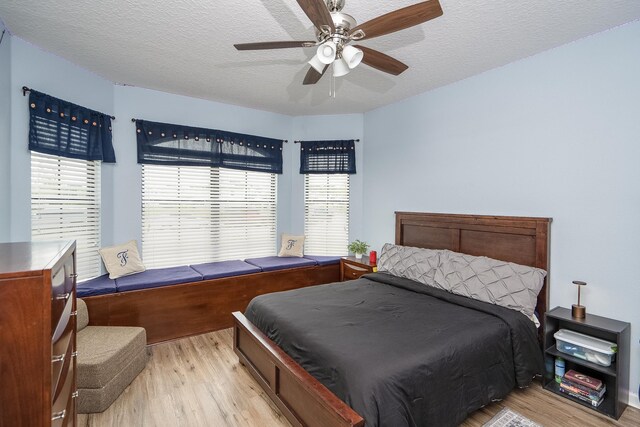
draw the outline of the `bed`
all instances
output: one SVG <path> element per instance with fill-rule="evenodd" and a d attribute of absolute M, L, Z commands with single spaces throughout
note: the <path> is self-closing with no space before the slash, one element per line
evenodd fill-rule
<path fill-rule="evenodd" d="M 240 360 L 294 426 L 363 426 L 366 418 L 368 426 L 458 425 L 472 411 L 504 396 L 515 386 L 526 387 L 542 368 L 539 334 L 531 321 L 516 311 L 423 286 L 411 280 L 380 273 L 365 276 L 355 281 L 325 285 L 260 297 L 252 301 L 245 314 L 235 313 L 234 348 Z M 431 249 L 444 249 L 503 260 L 548 270 L 549 219 L 398 212 L 396 216 L 396 244 Z M 545 283 L 537 298 L 536 311 L 540 320 L 544 319 L 549 283 Z"/>

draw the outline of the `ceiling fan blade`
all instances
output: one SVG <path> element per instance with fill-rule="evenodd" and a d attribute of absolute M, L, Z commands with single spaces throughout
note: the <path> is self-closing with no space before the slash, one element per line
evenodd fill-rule
<path fill-rule="evenodd" d="M 274 42 L 266 42 L 250 43 L 236 44 L 234 45 L 237 50 L 255 50 L 274 49 L 291 48 L 308 47 L 312 47 L 316 45 L 316 42 L 312 41 L 278 41 Z"/>
<path fill-rule="evenodd" d="M 317 29 L 321 29 L 324 26 L 328 26 L 333 34 L 335 30 L 333 20 L 324 0 L 297 0 L 299 5 Z"/>
<path fill-rule="evenodd" d="M 303 85 L 309 85 L 316 84 L 324 74 L 328 68 L 327 64 L 321 73 L 317 72 L 313 67 L 310 67 L 307 73 L 304 78 Z"/>
<path fill-rule="evenodd" d="M 383 53 L 360 45 L 354 46 L 362 50 L 364 55 L 362 61 L 363 63 L 381 71 L 394 75 L 398 75 L 405 71 L 408 67 L 407 65 Z"/>
<path fill-rule="evenodd" d="M 435 18 L 441 16 L 443 12 L 438 0 L 429 0 L 397 10 L 375 18 L 360 25 L 351 30 L 349 34 L 353 34 L 360 29 L 365 33 L 364 39 L 368 39 L 388 34 L 414 26 Z"/>

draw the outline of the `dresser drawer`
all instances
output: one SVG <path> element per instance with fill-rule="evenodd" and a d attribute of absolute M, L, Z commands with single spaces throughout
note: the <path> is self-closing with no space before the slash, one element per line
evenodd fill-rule
<path fill-rule="evenodd" d="M 51 323 L 52 331 L 54 330 L 59 320 L 68 298 L 65 299 L 66 294 L 65 289 L 66 284 L 64 267 L 60 267 L 56 272 L 52 274 L 51 293 Z"/>
<path fill-rule="evenodd" d="M 74 402 L 76 394 L 74 376 L 74 364 L 71 363 L 66 375 L 63 379 L 63 383 L 61 391 L 54 401 L 51 408 L 51 427 L 60 427 L 74 424 L 73 420 L 75 417 Z"/>
<path fill-rule="evenodd" d="M 73 363 L 77 354 L 75 348 L 73 336 L 68 341 L 68 347 L 64 354 L 57 355 L 57 359 L 52 361 L 52 395 L 53 399 L 57 398 L 61 393 L 64 385 L 64 379 Z"/>
<path fill-rule="evenodd" d="M 73 305 L 74 301 L 73 294 L 66 302 L 61 311 L 56 319 L 56 322 L 52 330 L 52 344 L 56 342 L 65 334 L 69 327 L 69 323 L 73 323 L 74 317 Z"/>
<path fill-rule="evenodd" d="M 52 329 L 54 329 L 66 304 L 71 298 L 76 279 L 73 262 L 73 257 L 69 257 L 62 266 L 56 272 L 52 274 L 51 293 L 52 297 L 52 314 L 51 312 Z"/>
<path fill-rule="evenodd" d="M 66 427 L 76 427 L 77 402 L 78 392 L 77 390 L 71 393 L 73 394 L 69 397 L 67 405 L 66 414 L 63 426 Z"/>
<path fill-rule="evenodd" d="M 67 368 L 72 364 L 72 356 L 74 351 L 75 321 L 75 317 L 71 316 L 71 311 L 73 307 L 73 302 L 71 298 L 67 303 L 64 309 L 60 320 L 53 335 L 51 344 L 52 354 L 52 358 L 51 362 L 52 368 L 52 395 L 55 396 L 60 390 L 62 380 L 64 379 Z"/>
<path fill-rule="evenodd" d="M 344 276 L 343 280 L 352 280 L 356 279 L 365 274 L 366 274 L 372 271 L 366 268 L 361 267 L 349 264 L 345 262 L 343 268 Z"/>

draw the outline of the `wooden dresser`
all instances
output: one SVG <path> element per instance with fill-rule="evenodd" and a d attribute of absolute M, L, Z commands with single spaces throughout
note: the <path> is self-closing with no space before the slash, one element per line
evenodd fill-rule
<path fill-rule="evenodd" d="M 76 426 L 76 370 L 76 303 L 75 242 L 32 242 L 28 243 L 0 243 L 0 427 L 34 426 Z"/>

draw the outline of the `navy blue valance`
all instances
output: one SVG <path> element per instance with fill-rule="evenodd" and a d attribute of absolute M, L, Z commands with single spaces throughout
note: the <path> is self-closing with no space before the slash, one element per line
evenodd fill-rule
<path fill-rule="evenodd" d="M 302 141 L 301 146 L 300 169 L 301 174 L 356 174 L 355 144 L 354 140 L 335 140 L 333 141 Z"/>
<path fill-rule="evenodd" d="M 145 164 L 192 166 L 224 167 L 234 169 L 282 174 L 283 163 L 282 156 L 283 141 L 276 139 L 217 130 L 154 122 L 135 120 L 136 126 L 138 153 L 138 163 Z"/>
<path fill-rule="evenodd" d="M 112 143 L 111 116 L 104 114 L 30 89 L 29 104 L 30 118 L 29 141 L 29 150 L 47 154 L 87 160 L 98 160 L 108 163 L 115 163 L 116 159 Z"/>

